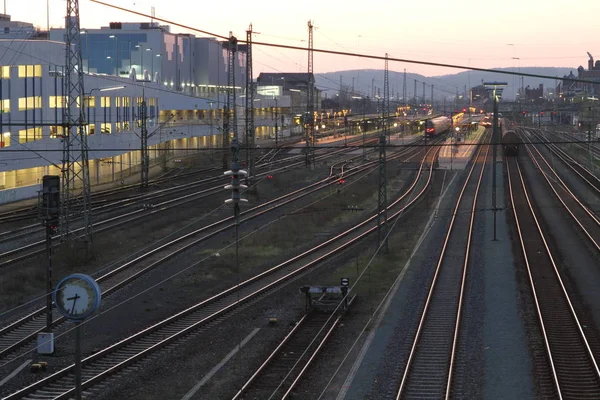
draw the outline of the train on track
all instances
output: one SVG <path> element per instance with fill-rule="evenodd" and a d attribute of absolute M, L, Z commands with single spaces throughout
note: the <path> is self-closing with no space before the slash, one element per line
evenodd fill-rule
<path fill-rule="evenodd" d="M 433 118 L 426 121 L 424 137 L 434 137 L 444 133 L 449 130 L 452 124 L 451 118 L 444 116 Z"/>
<path fill-rule="evenodd" d="M 519 145 L 521 141 L 520 137 L 517 134 L 514 130 L 503 130 L 502 135 L 502 140 L 501 140 L 503 147 L 505 157 L 506 156 L 518 156 Z"/>

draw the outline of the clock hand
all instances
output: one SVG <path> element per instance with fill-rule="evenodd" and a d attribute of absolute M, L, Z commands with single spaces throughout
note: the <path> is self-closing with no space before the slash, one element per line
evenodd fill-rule
<path fill-rule="evenodd" d="M 73 302 L 71 312 L 72 316 L 74 313 L 75 305 L 78 298 L 80 298 L 81 297 L 77 294 L 76 294 L 72 297 L 66 299 L 69 300 L 73 300 Z"/>

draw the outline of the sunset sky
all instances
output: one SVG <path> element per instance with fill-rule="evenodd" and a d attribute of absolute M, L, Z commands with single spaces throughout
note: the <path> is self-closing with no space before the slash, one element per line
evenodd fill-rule
<path fill-rule="evenodd" d="M 598 34 L 598 16 L 600 12 L 600 0 L 581 0 L 577 3 L 564 0 L 449 1 L 445 0 L 415 1 L 411 2 L 375 0 L 361 2 L 350 0 L 344 2 L 307 0 L 295 1 L 256 0 L 252 1 L 230 0 L 226 2 L 189 0 L 106 0 L 107 2 L 148 14 L 154 5 L 156 16 L 222 35 L 231 31 L 241 39 L 245 39 L 245 31 L 251 22 L 256 33 L 253 40 L 307 46 L 307 20 L 313 20 L 315 26 L 314 47 L 376 55 L 388 53 L 392 57 L 489 68 L 498 67 L 552 66 L 567 67 L 587 66 L 587 51 L 600 60 L 600 38 Z M 288 72 L 305 71 L 307 63 L 306 52 L 284 50 L 254 46 L 254 76 L 261 72 Z M 80 0 L 81 27 L 96 28 L 117 21 L 148 21 L 142 18 L 84 0 Z M 31 22 L 41 27 L 46 28 L 46 0 L 6 0 L 7 13 L 14 19 Z M 315 54 L 315 73 L 361 68 L 383 68 L 383 61 Z M 430 76 L 455 73 L 461 70 L 397 63 L 390 63 L 390 70 L 415 72 Z M 50 0 L 50 27 L 62 27 L 67 5 L 64 0 Z M 173 26 L 171 32 L 186 32 Z"/>

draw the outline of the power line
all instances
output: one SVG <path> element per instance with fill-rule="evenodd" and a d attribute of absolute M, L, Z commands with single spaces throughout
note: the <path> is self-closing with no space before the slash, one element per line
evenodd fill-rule
<path fill-rule="evenodd" d="M 388 57 L 389 61 L 448 68 L 487 72 L 509 75 L 522 76 L 556 80 L 557 76 L 546 76 L 546 75 L 506 71 L 475 67 L 460 65 L 440 63 L 425 61 L 396 58 Z M 162 18 L 154 17 L 150 15 L 103 2 L 98 0 L 89 0 L 92 2 L 147 18 L 153 18 L 159 21 L 186 29 L 202 33 L 211 36 L 227 39 L 227 37 L 195 28 Z M 385 61 L 387 57 L 372 55 L 324 49 L 312 48 L 314 52 L 337 55 L 380 60 Z M 295 50 L 306 51 L 307 49 L 303 47 L 275 43 L 261 42 L 254 41 L 253 45 L 281 48 Z M 573 82 L 590 83 L 592 84 L 596 82 L 575 78 L 568 80 Z M 240 43 L 245 43 L 245 41 L 240 41 Z"/>

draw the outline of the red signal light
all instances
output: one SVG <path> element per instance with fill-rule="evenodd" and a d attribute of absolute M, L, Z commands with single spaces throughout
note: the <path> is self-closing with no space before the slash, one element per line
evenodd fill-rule
<path fill-rule="evenodd" d="M 273 175 L 267 175 L 267 179 L 273 179 Z"/>
<path fill-rule="evenodd" d="M 344 184 L 345 182 L 345 180 L 343 179 L 339 179 L 338 183 L 340 184 Z"/>
<path fill-rule="evenodd" d="M 466 112 L 466 108 L 462 108 L 464 109 L 461 111 Z"/>

